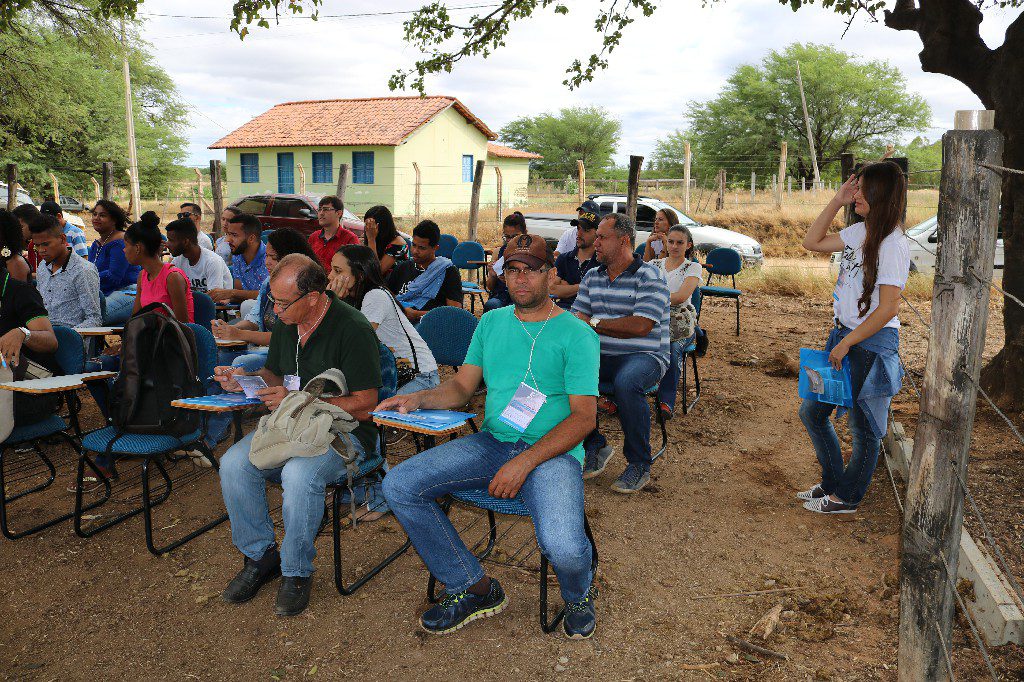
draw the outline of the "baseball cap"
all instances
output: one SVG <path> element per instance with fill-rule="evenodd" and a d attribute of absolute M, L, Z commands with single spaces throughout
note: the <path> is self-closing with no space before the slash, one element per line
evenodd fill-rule
<path fill-rule="evenodd" d="M 60 205 L 56 202 L 52 200 L 47 200 L 42 203 L 39 210 L 42 213 L 54 216 L 62 212 Z"/>
<path fill-rule="evenodd" d="M 600 217 L 594 212 L 587 211 L 580 214 L 578 218 L 570 221 L 571 226 L 581 227 L 585 229 L 596 229 L 600 221 Z"/>
<path fill-rule="evenodd" d="M 582 203 L 576 210 L 578 212 L 582 211 L 597 214 L 601 213 L 600 212 L 599 206 L 595 201 L 591 200 L 587 200 Z"/>
<path fill-rule="evenodd" d="M 551 257 L 546 241 L 540 236 L 527 233 L 513 237 L 506 245 L 504 256 L 505 265 L 514 261 L 519 261 L 532 268 L 538 269 L 545 265 L 551 265 Z"/>

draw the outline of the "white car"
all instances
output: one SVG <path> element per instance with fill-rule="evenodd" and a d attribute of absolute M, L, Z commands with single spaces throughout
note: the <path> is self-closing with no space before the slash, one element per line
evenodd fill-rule
<path fill-rule="evenodd" d="M 681 224 L 690 230 L 697 251 L 704 253 L 720 247 L 732 248 L 740 254 L 745 266 L 761 266 L 764 259 L 761 245 L 754 239 L 738 232 L 719 227 L 698 223 L 677 208 L 657 199 L 640 196 L 637 202 L 637 245 L 644 243 L 649 235 L 658 209 L 671 209 L 678 217 Z M 570 229 L 569 221 L 576 215 L 552 214 L 526 214 L 525 218 L 529 232 L 542 236 L 549 240 L 557 241 L 565 230 Z M 597 202 L 602 215 L 616 212 L 625 213 L 627 196 L 623 194 L 596 194 L 587 196 L 589 200 Z"/>
<path fill-rule="evenodd" d="M 911 261 L 911 272 L 918 272 L 930 274 L 934 273 L 938 243 L 937 226 L 937 215 L 906 230 Z M 998 238 L 996 244 L 994 268 L 999 272 L 1004 268 L 1004 239 Z M 831 269 L 837 274 L 841 253 L 833 253 L 831 257 Z"/>

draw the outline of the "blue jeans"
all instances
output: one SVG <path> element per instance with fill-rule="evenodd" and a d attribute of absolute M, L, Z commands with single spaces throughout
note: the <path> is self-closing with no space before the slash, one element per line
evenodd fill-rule
<path fill-rule="evenodd" d="M 431 574 L 444 584 L 447 594 L 463 592 L 486 576 L 478 559 L 465 545 L 449 518 L 442 511 L 436 499 L 450 492 L 486 488 L 501 466 L 530 447 L 525 441 L 504 444 L 485 431 L 450 441 L 419 454 L 395 466 L 385 477 L 383 488 L 387 500 Z M 592 557 L 591 546 L 584 529 L 584 492 L 580 463 L 569 454 L 562 454 L 542 463 L 529 474 L 518 495 L 531 513 L 539 546 L 551 563 L 558 578 L 563 599 L 568 602 L 581 601 L 588 592 L 593 577 L 591 570 Z"/>
<path fill-rule="evenodd" d="M 676 402 L 678 386 L 681 373 L 682 364 L 685 359 L 683 353 L 683 342 L 674 342 L 670 344 L 671 355 L 668 368 L 663 377 L 659 385 L 658 392 L 658 399 L 659 403 L 664 403 L 668 405 L 670 409 L 674 410 Z"/>
<path fill-rule="evenodd" d="M 653 355 L 646 352 L 612 356 L 602 354 L 599 375 L 599 386 L 603 394 L 611 387 L 610 393 L 617 406 L 624 437 L 623 453 L 628 463 L 640 465 L 646 470 L 650 468 L 652 457 L 650 441 L 651 415 L 646 395 L 647 391 L 658 384 L 664 373 L 662 366 Z M 588 453 L 608 445 L 605 438 L 596 427 L 584 441 L 584 448 Z"/>
<path fill-rule="evenodd" d="M 438 370 L 434 370 L 429 372 L 422 372 L 418 374 L 409 382 L 398 389 L 397 395 L 403 395 L 412 393 L 417 391 L 430 389 L 438 386 L 440 382 Z"/>
<path fill-rule="evenodd" d="M 227 366 L 242 367 L 248 372 L 255 372 L 264 367 L 268 353 L 268 348 L 260 348 L 255 350 L 232 350 L 222 349 L 218 351 L 217 365 L 222 366 Z"/>
<path fill-rule="evenodd" d="M 281 467 L 267 470 L 259 470 L 249 460 L 252 437 L 252 432 L 227 450 L 220 462 L 220 480 L 224 501 L 229 515 L 233 545 L 248 558 L 258 560 L 276 544 L 274 526 L 270 516 L 266 495 L 266 481 L 281 483 L 283 490 L 283 518 L 285 534 L 280 550 L 282 575 L 306 577 L 312 574 L 316 551 L 314 543 L 323 517 L 326 485 L 345 479 L 346 469 L 343 459 L 332 448 L 319 457 L 296 457 L 289 460 Z M 354 439 L 355 448 L 360 455 L 366 454 L 358 439 Z"/>
<path fill-rule="evenodd" d="M 805 398 L 800 408 L 799 415 L 808 432 L 822 470 L 821 486 L 826 493 L 835 495 L 845 503 L 856 506 L 861 502 L 870 483 L 879 455 L 880 441 L 868 426 L 863 412 L 857 403 L 857 397 L 875 358 L 875 354 L 862 348 L 855 344 L 849 352 L 854 405 L 849 411 L 848 423 L 852 436 L 852 453 L 849 463 L 845 468 L 840 443 L 830 417 L 837 406 Z"/>
<path fill-rule="evenodd" d="M 118 325 L 123 323 L 128 320 L 131 315 L 134 305 L 136 297 L 128 294 L 123 291 L 115 291 L 105 297 L 105 307 L 104 324 L 109 325 Z"/>

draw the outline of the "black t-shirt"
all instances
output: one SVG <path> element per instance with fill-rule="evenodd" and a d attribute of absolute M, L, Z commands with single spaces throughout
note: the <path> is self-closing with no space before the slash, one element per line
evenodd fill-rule
<path fill-rule="evenodd" d="M 20 327 L 25 327 L 32 319 L 49 316 L 39 292 L 34 286 L 16 279 L 4 272 L 0 277 L 0 336 Z M 56 373 L 60 373 L 54 353 L 35 353 L 26 348 L 23 355 Z"/>
<path fill-rule="evenodd" d="M 447 300 L 462 301 L 462 283 L 459 270 L 453 265 L 446 270 L 443 282 L 436 296 L 421 309 L 427 311 L 447 304 Z M 395 265 L 389 275 L 387 283 L 393 294 L 397 296 L 406 293 L 409 283 L 425 271 L 413 261 L 409 260 Z"/>

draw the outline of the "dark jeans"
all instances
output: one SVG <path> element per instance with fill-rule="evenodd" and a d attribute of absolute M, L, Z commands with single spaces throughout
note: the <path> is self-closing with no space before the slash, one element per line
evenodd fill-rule
<path fill-rule="evenodd" d="M 835 495 L 847 504 L 858 505 L 865 495 L 878 460 L 880 441 L 868 426 L 864 413 L 857 403 L 857 398 L 876 355 L 855 344 L 849 353 L 854 404 L 850 409 L 848 423 L 852 436 L 852 453 L 849 463 L 845 467 L 840 443 L 830 417 L 837 406 L 809 399 L 805 399 L 799 411 L 800 417 L 808 432 L 822 470 L 821 486 L 826 493 Z"/>
<path fill-rule="evenodd" d="M 671 354 L 668 368 L 663 377 L 659 385 L 658 394 L 658 402 L 667 404 L 673 411 L 676 403 L 678 386 L 681 374 L 682 363 L 685 359 L 683 353 L 683 342 L 674 342 L 670 344 Z M 689 339 L 685 343 L 690 343 Z"/>
<path fill-rule="evenodd" d="M 599 385 L 603 393 L 610 387 L 610 394 L 617 406 L 624 437 L 623 454 L 628 462 L 649 469 L 652 461 L 652 455 L 650 441 L 651 415 L 646 393 L 659 382 L 665 371 L 655 356 L 647 353 L 633 353 L 624 355 L 602 355 L 599 374 Z M 583 442 L 587 453 L 605 447 L 608 442 L 596 427 Z"/>

